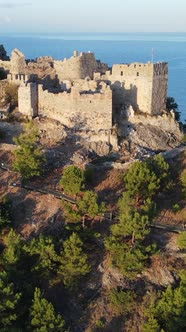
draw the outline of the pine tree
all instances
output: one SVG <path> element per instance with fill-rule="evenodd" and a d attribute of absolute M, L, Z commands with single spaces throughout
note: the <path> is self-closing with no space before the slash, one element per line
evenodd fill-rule
<path fill-rule="evenodd" d="M 64 325 L 65 323 L 60 314 L 56 314 L 53 305 L 44 298 L 42 297 L 41 292 L 39 288 L 36 288 L 34 293 L 34 297 L 30 311 L 30 322 L 32 329 L 33 332 L 64 332 Z"/>
<path fill-rule="evenodd" d="M 1 230 L 5 227 L 10 225 L 11 224 L 10 211 L 10 205 L 8 201 L 9 200 L 4 199 L 4 200 L 0 202 L 0 230 Z"/>
<path fill-rule="evenodd" d="M 166 327 L 167 332 L 171 332 L 184 331 L 185 328 L 186 330 L 186 314 L 185 310 L 186 304 L 186 278 L 185 280 L 181 280 L 179 287 L 178 286 L 175 290 L 170 286 L 169 285 L 164 293 L 163 291 L 161 298 L 158 303 L 155 309 L 155 317 L 162 323 L 163 327 Z"/>
<path fill-rule="evenodd" d="M 62 199 L 63 215 L 64 217 L 66 222 L 69 223 L 76 223 L 81 221 L 81 216 L 76 206 L 71 204 L 72 203 L 67 202 L 63 200 Z"/>
<path fill-rule="evenodd" d="M 82 198 L 78 200 L 78 209 L 81 215 L 87 215 L 92 218 L 93 218 L 100 214 L 100 213 L 104 213 L 105 209 L 105 207 L 104 203 L 98 204 L 98 195 L 92 191 L 85 191 Z"/>
<path fill-rule="evenodd" d="M 156 319 L 152 316 L 150 317 L 149 317 L 147 321 L 144 324 L 142 330 L 142 332 L 160 332 L 160 327 Z M 161 331 L 163 332 L 162 329 Z"/>
<path fill-rule="evenodd" d="M 84 171 L 79 168 L 76 166 L 71 165 L 71 166 L 66 167 L 63 172 L 62 177 L 60 181 L 60 185 L 61 185 L 63 189 L 67 194 L 76 195 L 82 190 L 84 186 L 85 176 Z"/>
<path fill-rule="evenodd" d="M 126 189 L 130 196 L 135 197 L 137 204 L 140 199 L 147 199 L 148 197 L 152 197 L 155 193 L 160 187 L 160 181 L 156 175 L 150 168 L 146 162 L 136 161 L 138 162 L 133 163 L 130 168 L 126 174 L 124 178 Z"/>
<path fill-rule="evenodd" d="M 158 294 L 158 296 L 153 300 L 151 304 L 147 310 L 146 314 L 148 318 L 146 323 L 144 325 L 144 332 L 151 331 L 149 326 L 154 323 L 158 324 L 158 326 L 167 332 L 178 332 L 186 330 L 186 314 L 185 310 L 186 306 L 186 272 L 182 271 L 180 274 L 180 281 L 179 285 L 175 288 L 169 285 L 166 290 Z"/>
<path fill-rule="evenodd" d="M 58 270 L 58 274 L 63 281 L 66 286 L 71 288 L 72 287 L 76 285 L 81 277 L 87 274 L 90 270 L 90 268 L 87 262 L 87 256 L 83 251 L 83 244 L 82 242 L 76 233 L 72 233 L 72 235 L 65 241 L 64 242 L 63 246 L 64 250 L 62 251 L 59 260 L 60 258 L 60 265 Z"/>
<path fill-rule="evenodd" d="M 15 264 L 18 260 L 20 256 L 21 246 L 22 242 L 20 236 L 12 229 L 11 229 L 4 239 L 5 248 L 2 255 L 2 260 L 4 265 L 6 265 L 6 266 Z"/>
<path fill-rule="evenodd" d="M 167 97 L 166 106 L 166 111 L 170 112 L 171 111 L 173 110 L 175 115 L 175 118 L 178 122 L 180 119 L 180 113 L 178 109 L 178 104 L 176 103 L 174 98 L 172 97 Z"/>
<path fill-rule="evenodd" d="M 133 279 L 137 273 L 142 271 L 145 266 L 146 261 L 149 255 L 153 253 L 155 248 L 153 245 L 145 247 L 143 244 L 145 237 L 149 234 L 150 230 L 149 226 L 150 220 L 154 215 L 155 209 L 155 204 L 148 198 L 144 200 L 143 205 L 137 206 L 139 207 L 134 207 L 135 201 L 130 192 L 125 192 L 119 201 L 118 205 L 119 207 L 119 222 L 115 224 L 110 227 L 111 232 L 111 236 L 105 240 L 105 245 L 106 249 L 110 252 L 111 256 L 111 263 L 115 266 L 119 268 L 122 274 L 130 279 Z"/>
<path fill-rule="evenodd" d="M 152 198 L 161 188 L 163 190 L 169 188 L 171 184 L 169 170 L 169 166 L 161 155 L 158 155 L 153 158 L 150 158 L 142 162 L 140 161 L 133 163 L 124 177 L 125 186 L 128 193 L 132 198 L 135 198 L 137 203 L 140 199 L 144 201 L 148 198 Z"/>
<path fill-rule="evenodd" d="M 26 244 L 23 248 L 26 253 L 33 257 L 33 264 L 32 271 L 34 271 L 38 272 L 40 277 L 47 279 L 49 279 L 52 272 L 53 273 L 54 273 L 56 265 L 57 257 L 53 241 L 51 238 L 40 235 L 38 238 L 34 238 L 30 243 Z"/>
<path fill-rule="evenodd" d="M 104 213 L 105 211 L 105 205 L 104 203 L 98 204 L 98 195 L 92 191 L 85 191 L 82 197 L 77 199 L 77 202 L 76 206 L 75 206 L 68 202 L 62 202 L 63 207 L 64 211 L 64 214 L 66 222 L 72 223 L 76 223 L 81 221 L 84 217 L 84 216 L 88 216 L 89 218 L 93 218 Z"/>
<path fill-rule="evenodd" d="M 19 172 L 21 175 L 23 179 L 27 179 L 31 178 L 35 176 L 39 176 L 42 172 L 42 165 L 45 160 L 44 154 L 41 152 L 41 148 L 39 147 L 37 143 L 38 139 L 38 131 L 36 127 L 34 127 L 32 123 L 28 124 L 24 126 L 24 131 L 18 138 L 14 139 L 15 142 L 18 146 L 14 153 L 15 159 L 13 163 L 13 168 L 14 170 Z"/>
<path fill-rule="evenodd" d="M 110 252 L 111 256 L 111 263 L 115 266 L 120 269 L 121 273 L 126 277 L 130 279 L 131 279 L 135 278 L 136 274 L 143 270 L 145 263 L 146 260 L 148 256 L 145 252 L 145 248 L 144 248 L 138 244 L 133 245 L 132 247 L 129 242 L 123 241 L 122 237 L 117 237 L 111 236 L 106 239 L 105 244 L 106 249 Z"/>
<path fill-rule="evenodd" d="M 155 155 L 153 158 L 149 158 L 144 162 L 146 162 L 150 170 L 154 172 L 156 175 L 159 181 L 160 186 L 160 190 L 163 190 L 168 189 L 171 187 L 172 183 L 170 177 L 170 173 L 169 164 L 167 163 L 162 155 L 158 154 L 159 155 Z"/>
<path fill-rule="evenodd" d="M 111 231 L 114 236 L 119 236 L 124 238 L 129 237 L 131 237 L 133 244 L 135 240 L 143 240 L 145 236 L 149 233 L 149 229 L 148 224 L 149 226 L 149 220 L 147 215 L 142 215 L 135 209 L 132 210 L 130 214 L 129 213 L 127 217 L 125 214 L 120 214 L 119 218 L 120 222 L 111 226 Z"/>
<path fill-rule="evenodd" d="M 8 277 L 6 272 L 4 271 L 0 273 L 0 328 L 9 328 L 14 326 L 14 322 L 16 321 L 17 317 L 17 311 L 19 302 L 21 295 L 21 293 L 16 293 L 14 289 L 14 285 L 8 281 Z"/>

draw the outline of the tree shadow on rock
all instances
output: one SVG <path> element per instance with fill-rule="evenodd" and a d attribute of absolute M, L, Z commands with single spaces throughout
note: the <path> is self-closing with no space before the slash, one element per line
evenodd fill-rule
<path fill-rule="evenodd" d="M 31 219 L 36 205 L 36 202 L 32 199 L 26 196 L 28 195 L 27 191 L 21 188 L 20 188 L 14 193 L 9 193 L 8 196 L 10 200 L 12 208 L 13 222 L 16 228 L 20 230 L 26 225 L 26 224 L 31 223 Z"/>
<path fill-rule="evenodd" d="M 115 331 L 120 332 L 124 331 L 123 328 L 124 321 L 124 317 L 121 315 L 122 316 L 113 317 L 110 322 L 106 325 L 102 331 L 107 332 L 111 332 Z"/>

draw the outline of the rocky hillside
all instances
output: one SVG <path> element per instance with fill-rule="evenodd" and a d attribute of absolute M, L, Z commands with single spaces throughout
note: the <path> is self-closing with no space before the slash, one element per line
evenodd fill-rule
<path fill-rule="evenodd" d="M 4 133 L 1 137 L 0 154 L 1 167 L 0 172 L 0 198 L 7 197 L 11 204 L 12 226 L 25 243 L 38 238 L 39 234 L 52 237 L 57 247 L 74 230 L 82 239 L 91 269 L 90 273 L 80 281 L 79 287 L 71 291 L 56 279 L 50 285 L 42 281 L 40 286 L 48 299 L 62 315 L 71 331 L 118 331 L 135 332 L 142 331 L 142 327 L 146 318 L 146 309 L 156 295 L 157 290 L 165 290 L 168 285 L 176 286 L 179 282 L 179 272 L 185 268 L 185 252 L 180 249 L 177 243 L 178 230 L 183 230 L 186 216 L 185 198 L 182 194 L 180 182 L 180 175 L 186 166 L 185 146 L 178 149 L 176 154 L 168 159 L 174 185 L 170 190 L 158 194 L 156 198 L 157 210 L 155 220 L 159 227 L 153 227 L 144 241 L 144 246 L 154 243 L 157 249 L 147 261 L 144 268 L 131 279 L 121 272 L 119 268 L 111 264 L 111 254 L 105 249 L 105 242 L 111 231 L 111 226 L 117 223 L 118 207 L 118 201 L 125 189 L 123 180 L 126 169 L 103 168 L 103 164 L 110 158 L 116 163 L 125 164 L 128 160 L 133 164 L 132 159 L 146 158 L 145 154 L 159 144 L 162 150 L 169 145 L 169 149 L 173 146 L 171 142 L 163 143 L 159 137 L 158 128 L 154 129 L 156 134 L 155 144 L 150 133 L 152 129 L 150 125 L 137 124 L 136 129 L 133 133 L 134 142 L 125 141 L 120 151 L 102 159 L 84 149 L 73 135 L 69 136 L 65 129 L 59 123 L 40 121 L 37 118 L 36 122 L 40 131 L 40 142 L 47 155 L 47 166 L 42 176 L 25 183 L 21 182 L 20 175 L 12 170 L 13 152 L 15 148 L 12 138 L 20 133 L 22 128 L 20 123 L 1 123 L 0 131 Z M 93 177 L 87 188 L 97 193 L 100 201 L 104 201 L 106 206 L 106 212 L 104 220 L 87 218 L 86 227 L 64 224 L 64 208 L 60 199 L 55 197 L 55 192 L 64 193 L 59 183 L 65 165 L 73 163 L 74 157 L 78 155 L 78 166 L 82 167 L 89 161 L 94 166 Z M 130 305 L 118 296 L 123 294 L 131 299 Z M 148 143 L 148 134 L 151 139 L 151 146 L 145 146 L 144 142 Z M 135 142 L 135 137 L 138 131 L 138 138 Z M 66 304 L 62 303 L 62 297 Z M 6 235 L 7 230 L 2 234 Z"/>

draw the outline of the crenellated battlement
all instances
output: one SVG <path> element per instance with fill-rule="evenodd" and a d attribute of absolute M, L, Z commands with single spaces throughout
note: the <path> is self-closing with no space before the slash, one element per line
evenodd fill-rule
<path fill-rule="evenodd" d="M 108 79 L 121 78 L 121 80 L 128 76 L 135 77 L 135 76 L 140 78 L 141 76 L 144 77 L 150 77 L 158 75 L 167 75 L 168 73 L 168 68 L 167 63 L 153 63 L 150 62 L 146 63 L 141 63 L 121 64 L 115 64 L 113 65 L 111 70 L 105 72 L 105 76 L 104 74 L 105 79 Z M 99 73 L 95 73 L 95 77 L 97 74 L 99 77 Z"/>
<path fill-rule="evenodd" d="M 7 79 L 8 81 L 13 83 L 19 85 L 26 83 L 30 80 L 30 75 L 22 74 L 14 74 L 12 73 L 7 75 Z"/>
<path fill-rule="evenodd" d="M 161 76 L 159 75 L 165 76 L 168 80 L 168 64 L 165 62 L 161 62 L 163 63 L 158 62 L 158 63 L 153 64 L 154 76 Z"/>

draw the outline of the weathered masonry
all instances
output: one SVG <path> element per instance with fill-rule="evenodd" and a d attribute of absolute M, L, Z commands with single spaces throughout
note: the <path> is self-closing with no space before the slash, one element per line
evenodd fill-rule
<path fill-rule="evenodd" d="M 161 114 L 162 110 L 164 110 L 166 105 L 167 91 L 168 71 L 168 67 L 167 63 L 154 63 L 156 64 L 150 63 L 144 64 L 140 63 L 124 64 L 117 64 L 112 66 L 112 70 L 108 71 L 103 75 L 99 73 L 95 73 L 94 79 L 98 80 L 101 79 L 106 81 L 110 84 L 113 94 L 113 108 L 117 113 L 122 107 L 126 107 L 128 105 L 132 105 L 134 111 L 140 111 L 147 114 L 156 115 Z"/>
<path fill-rule="evenodd" d="M 29 83 L 19 87 L 19 111 L 30 118 L 36 116 L 45 116 L 59 121 L 70 128 L 74 127 L 81 130 L 90 130 L 97 131 L 101 129 L 106 130 L 111 129 L 112 125 L 112 92 L 109 86 L 104 86 L 101 90 L 91 91 L 80 91 L 75 87 L 71 88 L 70 92 L 64 91 L 55 94 L 43 89 L 43 86 L 35 83 Z"/>
<path fill-rule="evenodd" d="M 19 111 L 28 117 L 43 116 L 58 120 L 68 127 L 74 127 L 83 130 L 97 131 L 102 130 L 111 130 L 114 124 L 120 124 L 123 119 L 127 117 L 127 109 L 132 109 L 135 114 L 161 115 L 165 108 L 167 95 L 168 66 L 167 63 L 149 63 L 115 64 L 110 68 L 105 64 L 95 59 L 94 54 L 90 52 L 86 53 L 74 51 L 73 55 L 68 59 L 57 61 L 50 57 L 41 57 L 35 60 L 25 60 L 24 54 L 16 49 L 12 51 L 10 61 L 6 56 L 5 52 L 2 48 L 0 60 L 0 66 L 8 75 L 7 80 L 20 86 L 18 99 L 19 105 Z"/>

